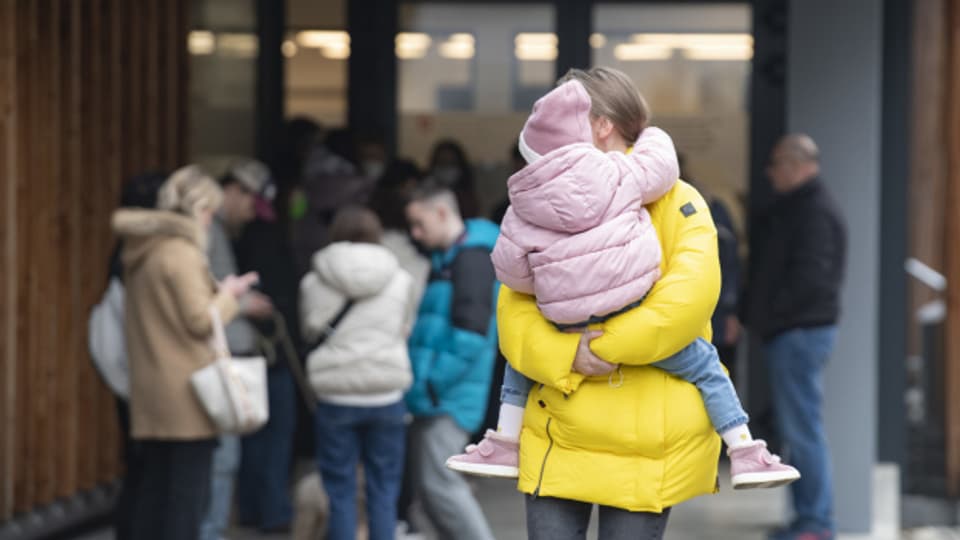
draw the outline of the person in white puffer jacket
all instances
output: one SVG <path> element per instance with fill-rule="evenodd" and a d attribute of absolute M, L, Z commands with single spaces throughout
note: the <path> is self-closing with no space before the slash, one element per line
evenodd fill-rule
<path fill-rule="evenodd" d="M 332 244 L 313 255 L 312 269 L 301 281 L 301 322 L 307 343 L 318 343 L 307 357 L 308 376 L 319 401 L 315 416 L 317 459 L 324 486 L 331 502 L 328 538 L 354 538 L 357 524 L 356 497 L 356 468 L 361 461 L 365 468 L 367 512 L 371 539 L 393 538 L 396 524 L 396 506 L 403 471 L 405 438 L 403 393 L 411 385 L 412 377 L 406 340 L 412 325 L 415 307 L 413 280 L 400 266 L 396 257 L 381 243 L 382 229 L 376 214 L 365 208 L 349 207 L 339 211 L 331 225 Z"/>

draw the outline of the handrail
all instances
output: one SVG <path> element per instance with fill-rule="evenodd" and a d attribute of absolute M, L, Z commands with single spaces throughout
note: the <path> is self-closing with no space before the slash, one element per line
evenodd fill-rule
<path fill-rule="evenodd" d="M 907 273 L 928 287 L 938 292 L 942 292 L 946 291 L 948 282 L 946 277 L 942 274 L 916 258 L 911 257 L 906 259 L 904 267 Z"/>

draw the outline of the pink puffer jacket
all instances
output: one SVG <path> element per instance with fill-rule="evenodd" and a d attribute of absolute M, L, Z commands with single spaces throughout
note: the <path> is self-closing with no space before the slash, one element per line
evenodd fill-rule
<path fill-rule="evenodd" d="M 617 311 L 643 298 L 658 278 L 661 252 L 657 234 L 643 205 L 657 200 L 672 188 L 679 175 L 675 149 L 669 135 L 657 128 L 651 127 L 644 130 L 629 155 L 618 152 L 604 153 L 588 143 L 570 144 L 548 152 L 508 179 L 508 189 L 511 205 L 504 218 L 500 235 L 492 256 L 498 279 L 513 290 L 534 295 L 544 316 L 558 324 L 576 324 Z M 531 135 L 530 124 L 537 112 L 536 106 L 521 138 Z"/>

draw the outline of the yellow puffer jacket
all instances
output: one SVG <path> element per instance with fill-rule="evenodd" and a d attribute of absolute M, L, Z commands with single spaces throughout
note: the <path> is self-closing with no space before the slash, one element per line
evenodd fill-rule
<path fill-rule="evenodd" d="M 591 347 L 600 358 L 622 365 L 623 383 L 615 372 L 612 385 L 608 377 L 584 377 L 571 371 L 579 335 L 561 333 L 539 313 L 534 298 L 502 287 L 498 303 L 498 324 L 501 348 L 513 367 L 536 382 L 528 400 L 521 439 L 519 490 L 526 493 L 588 502 L 635 511 L 658 512 L 701 494 L 715 493 L 720 440 L 710 424 L 701 397 L 694 385 L 647 365 L 670 356 L 699 337 L 710 338 L 710 318 L 719 295 L 720 279 L 716 232 L 706 203 L 695 189 L 680 181 L 660 200 L 647 206 L 663 247 L 662 276 L 640 306 L 599 325 L 605 333 Z"/>

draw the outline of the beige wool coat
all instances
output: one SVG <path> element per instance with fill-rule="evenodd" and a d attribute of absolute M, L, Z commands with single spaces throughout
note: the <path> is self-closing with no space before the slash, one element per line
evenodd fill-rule
<path fill-rule="evenodd" d="M 212 325 L 209 307 L 215 304 L 225 323 L 236 315 L 238 307 L 235 298 L 225 291 L 219 291 L 209 271 L 205 249 L 205 234 L 198 222 L 185 216 L 165 211 L 121 209 L 113 215 L 113 229 L 123 241 L 122 259 L 126 292 L 125 309 L 125 330 L 131 383 L 130 400 L 132 437 L 136 439 L 191 440 L 213 438 L 219 433 L 202 408 L 189 383 L 191 374 L 215 360 L 211 345 Z"/>

